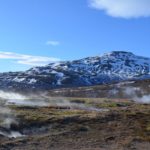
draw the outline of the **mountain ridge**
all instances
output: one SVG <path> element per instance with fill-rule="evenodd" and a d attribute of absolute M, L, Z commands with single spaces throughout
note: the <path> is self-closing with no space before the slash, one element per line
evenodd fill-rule
<path fill-rule="evenodd" d="M 41 67 L 34 67 L 26 71 L 22 72 L 14 72 L 0 73 L 0 88 L 7 89 L 47 89 L 63 87 L 82 86 L 96 85 L 101 84 L 108 84 L 114 82 L 129 80 L 140 80 L 150 78 L 150 59 L 142 56 L 137 56 L 130 52 L 120 51 L 112 51 L 101 56 L 89 57 L 77 60 L 69 61 L 63 61 L 49 64 L 45 66 Z"/>

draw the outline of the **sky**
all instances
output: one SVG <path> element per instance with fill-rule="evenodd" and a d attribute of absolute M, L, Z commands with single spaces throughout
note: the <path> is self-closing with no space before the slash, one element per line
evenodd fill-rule
<path fill-rule="evenodd" d="M 133 52 L 134 54 L 143 56 L 150 57 L 150 0 L 0 0 L 0 72 L 11 71 L 20 71 L 28 69 L 34 66 L 40 66 L 45 65 L 51 62 L 84 58 L 84 57 L 101 55 L 104 53 L 116 50 L 127 51 Z"/>

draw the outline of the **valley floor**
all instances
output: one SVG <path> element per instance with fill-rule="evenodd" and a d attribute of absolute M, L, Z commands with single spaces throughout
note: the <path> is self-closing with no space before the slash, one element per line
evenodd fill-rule
<path fill-rule="evenodd" d="M 16 138 L 10 138 L 0 135 L 0 150 L 149 150 L 150 146 L 150 105 L 142 104 L 136 104 L 129 100 L 124 99 L 86 98 L 66 98 L 71 103 L 77 103 L 73 107 L 57 106 L 39 107 L 35 107 L 17 106 L 13 105 L 9 106 L 16 114 L 19 124 L 15 124 L 11 125 L 11 130 L 16 130 L 23 134 L 24 136 Z M 84 107 L 77 107 L 82 106 Z"/>

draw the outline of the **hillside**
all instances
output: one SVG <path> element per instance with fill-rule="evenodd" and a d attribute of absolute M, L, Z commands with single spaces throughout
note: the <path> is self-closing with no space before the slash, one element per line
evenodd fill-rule
<path fill-rule="evenodd" d="M 142 97 L 146 95 L 149 95 L 150 91 L 150 79 L 145 79 L 147 80 L 139 80 L 125 81 L 117 83 L 100 85 L 91 86 L 79 87 L 65 88 L 57 89 L 53 89 L 48 91 L 50 97 L 51 96 L 69 97 L 74 97 L 99 98 L 111 98 L 109 99 L 116 98 L 127 98 L 131 99 L 137 97 Z"/>

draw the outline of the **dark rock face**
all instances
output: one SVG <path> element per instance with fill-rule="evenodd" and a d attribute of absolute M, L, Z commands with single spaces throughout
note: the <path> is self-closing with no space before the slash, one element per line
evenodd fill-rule
<path fill-rule="evenodd" d="M 90 57 L 78 60 L 72 61 L 68 61 L 52 63 L 46 66 L 42 67 L 35 67 L 28 70 L 24 72 L 16 72 L 0 73 L 0 88 L 3 89 L 47 89 L 60 87 L 87 86 L 89 85 L 104 84 L 126 80 L 132 80 L 134 79 L 139 80 L 147 78 L 150 78 L 150 58 L 148 58 L 137 56 L 129 52 L 117 51 L 113 51 L 102 56 Z"/>

